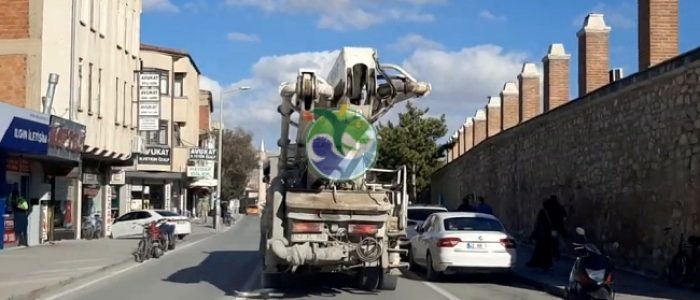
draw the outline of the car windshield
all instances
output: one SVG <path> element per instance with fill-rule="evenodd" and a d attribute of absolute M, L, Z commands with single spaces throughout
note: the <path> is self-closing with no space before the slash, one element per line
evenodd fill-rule
<path fill-rule="evenodd" d="M 418 208 L 414 209 L 408 209 L 408 219 L 411 220 L 420 221 L 424 221 L 428 218 L 427 217 L 434 213 L 443 212 L 447 211 L 445 209 L 435 208 L 424 208 L 416 209 Z"/>
<path fill-rule="evenodd" d="M 470 217 L 457 217 L 453 218 L 449 218 L 444 220 L 444 227 L 446 231 L 497 231 L 501 232 L 505 230 L 504 229 L 500 222 L 496 220 L 486 218 Z"/>
<path fill-rule="evenodd" d="M 173 212 L 167 211 L 155 211 L 160 215 L 166 217 L 172 217 L 179 216 L 179 215 Z"/>

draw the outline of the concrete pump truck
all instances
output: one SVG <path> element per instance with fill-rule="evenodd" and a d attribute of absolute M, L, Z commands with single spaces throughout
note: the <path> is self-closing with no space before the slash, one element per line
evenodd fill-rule
<path fill-rule="evenodd" d="M 281 116 L 281 137 L 278 142 L 280 149 L 278 168 L 271 171 L 265 209 L 261 217 L 261 240 L 260 247 L 263 263 L 263 286 L 276 287 L 285 282 L 290 274 L 345 273 L 356 276 L 359 288 L 369 290 L 396 290 L 399 268 L 407 266 L 401 259 L 402 251 L 399 247 L 399 239 L 406 236 L 408 198 L 406 190 L 407 171 L 405 167 L 394 170 L 374 168 L 380 142 L 374 124 L 393 106 L 408 99 L 426 96 L 431 90 L 430 83 L 420 82 L 399 66 L 379 63 L 376 50 L 369 48 L 346 47 L 341 50 L 328 76 L 324 78 L 312 70 L 300 69 L 295 82 L 281 84 L 280 91 L 282 101 L 277 110 Z"/>

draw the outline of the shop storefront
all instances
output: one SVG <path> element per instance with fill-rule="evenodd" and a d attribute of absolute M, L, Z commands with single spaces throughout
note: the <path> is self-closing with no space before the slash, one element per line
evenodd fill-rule
<path fill-rule="evenodd" d="M 127 182 L 130 188 L 129 195 L 130 197 L 128 206 L 130 210 L 153 209 L 176 211 L 180 211 L 183 204 L 183 173 L 169 172 L 155 172 L 133 171 L 131 172 L 126 172 Z"/>
<path fill-rule="evenodd" d="M 3 232 L 3 241 L 0 245 L 0 250 L 6 246 L 15 245 L 20 238 L 13 234 L 15 228 L 19 228 L 22 232 L 27 234 L 27 243 L 30 237 L 35 238 L 39 233 L 39 224 L 29 225 L 31 211 L 13 210 L 11 193 L 22 195 L 28 200 L 42 190 L 38 188 L 32 191 L 32 179 L 36 182 L 36 178 L 32 178 L 32 164 L 31 160 L 35 157 L 41 158 L 47 156 L 49 125 L 50 116 L 0 102 L 0 133 L 1 137 L 0 142 L 0 232 Z M 36 232 L 29 232 L 29 227 L 36 228 Z M 12 232 L 4 228 L 13 228 Z M 24 160 L 24 156 L 31 157 Z"/>

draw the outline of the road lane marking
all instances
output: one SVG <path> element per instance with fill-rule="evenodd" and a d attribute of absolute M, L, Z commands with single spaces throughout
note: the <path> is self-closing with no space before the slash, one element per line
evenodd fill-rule
<path fill-rule="evenodd" d="M 445 290 L 430 282 L 426 282 L 424 281 L 423 283 L 430 288 L 441 295 L 450 300 L 459 300 L 461 299 L 457 297 Z"/>
<path fill-rule="evenodd" d="M 91 281 L 85 283 L 78 286 L 59 293 L 58 293 L 42 299 L 47 300 L 51 300 L 58 299 L 67 295 L 74 293 L 79 290 L 83 289 L 97 283 L 113 277 L 120 274 L 142 266 L 147 265 L 155 261 L 154 259 L 150 259 L 145 261 L 141 263 L 134 264 L 130 266 L 123 269 L 117 270 L 111 273 L 102 276 Z M 168 251 L 168 255 L 190 247 L 203 242 L 212 238 L 219 235 L 215 234 L 210 236 L 181 246 L 175 249 Z"/>

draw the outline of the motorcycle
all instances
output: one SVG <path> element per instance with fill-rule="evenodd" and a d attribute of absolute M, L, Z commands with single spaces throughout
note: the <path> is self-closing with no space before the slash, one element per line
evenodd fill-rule
<path fill-rule="evenodd" d="M 566 300 L 573 300 L 584 299 L 589 300 L 614 300 L 615 294 L 613 287 L 612 262 L 610 258 L 606 256 L 593 244 L 588 242 L 584 228 L 577 227 L 575 232 L 583 239 L 583 243 L 573 243 L 574 248 L 577 257 L 570 273 L 569 282 L 566 289 Z"/>

